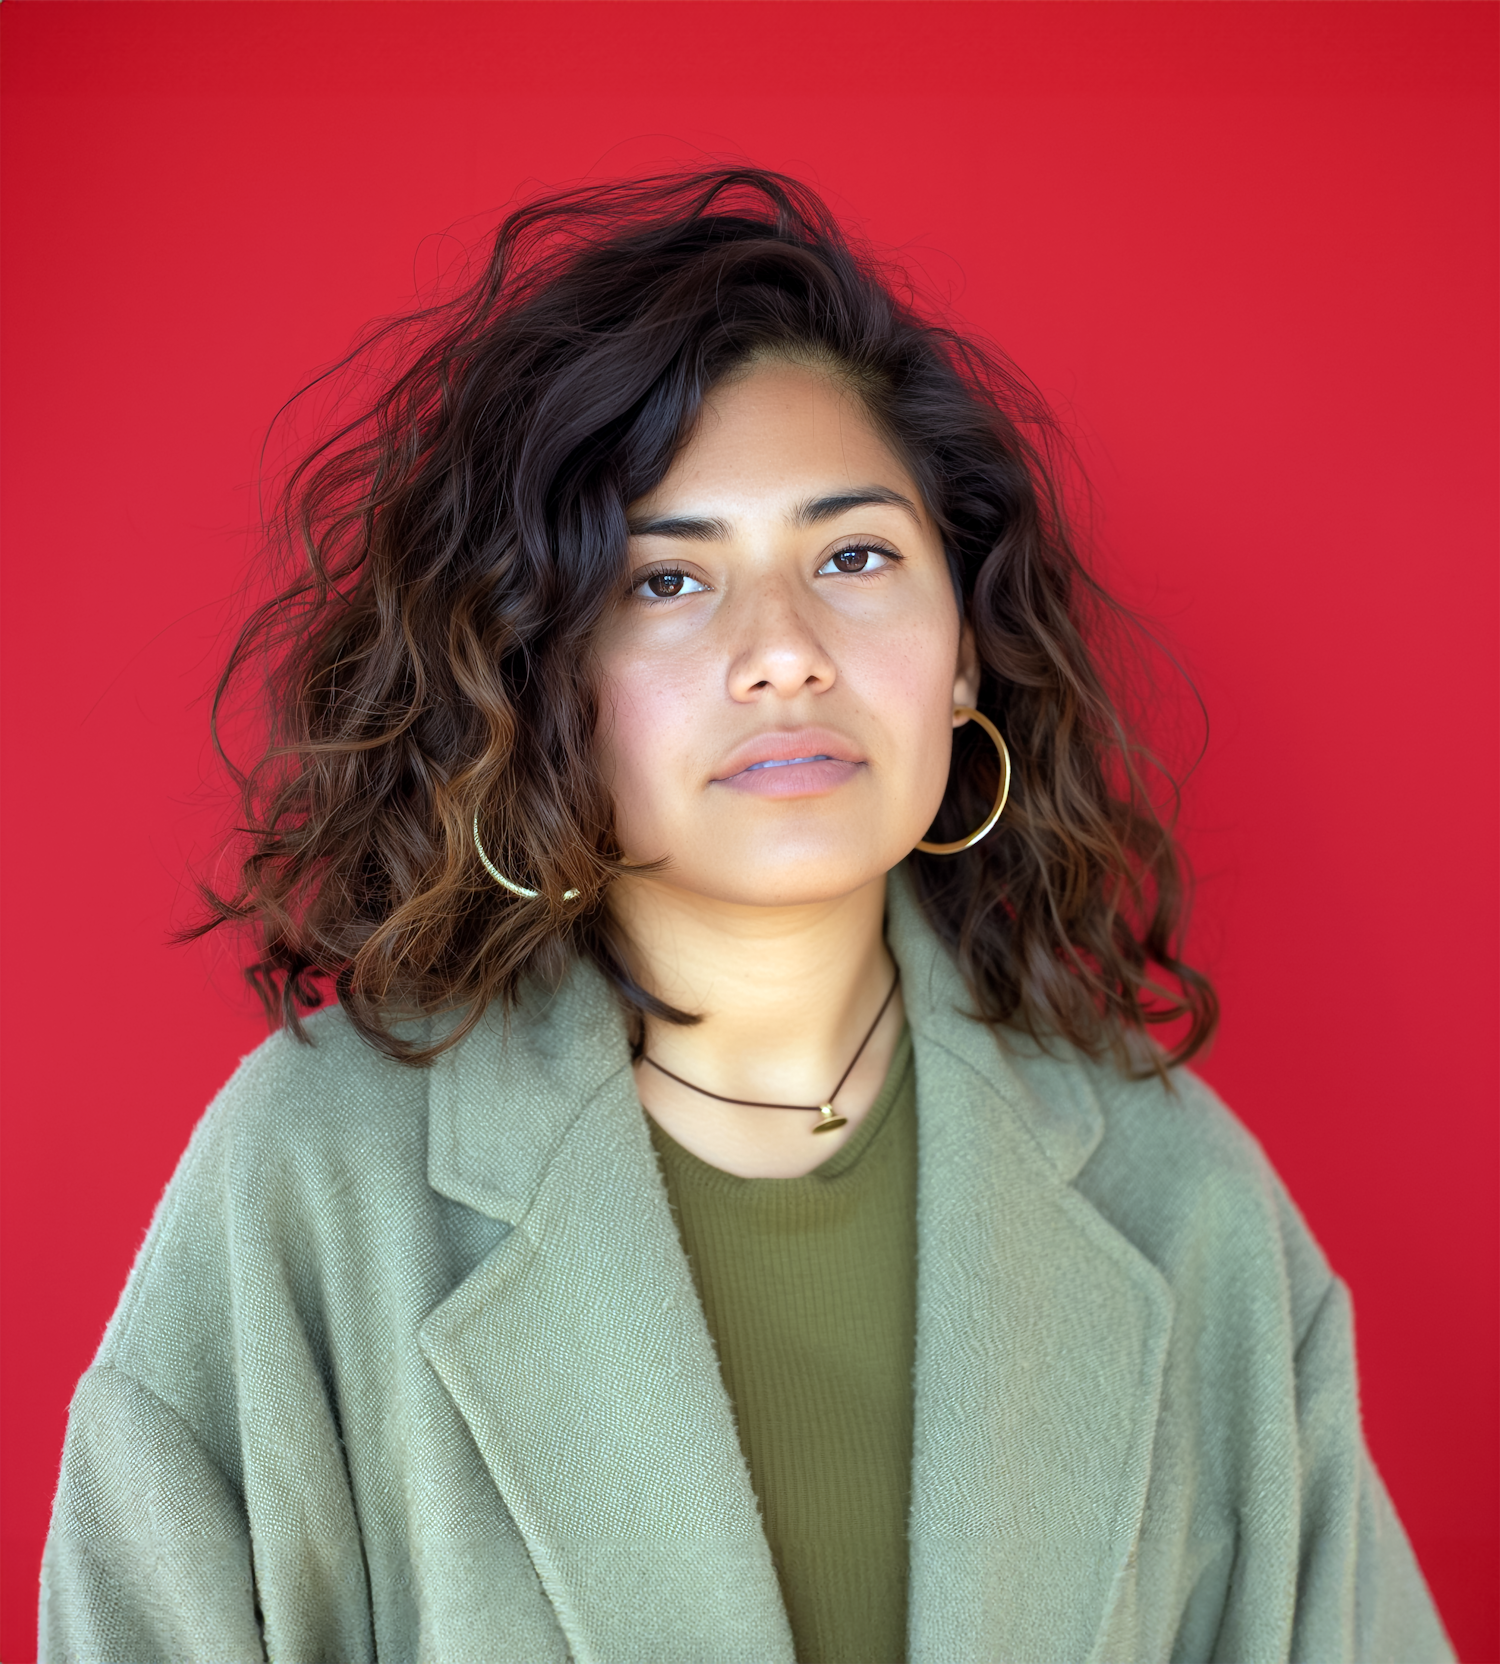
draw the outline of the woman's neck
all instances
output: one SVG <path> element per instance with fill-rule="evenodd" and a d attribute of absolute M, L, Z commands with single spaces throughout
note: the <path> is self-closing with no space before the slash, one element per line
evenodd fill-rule
<path fill-rule="evenodd" d="M 691 1027 L 653 1021 L 647 1025 L 646 1054 L 674 1074 L 723 1097 L 815 1106 L 823 1101 L 849 1066 L 896 974 L 883 939 L 884 877 L 832 901 L 784 907 L 751 907 L 706 900 L 653 877 L 622 881 L 611 904 L 628 941 L 634 970 L 645 987 L 672 1006 L 701 1016 Z M 637 1086 L 647 1111 L 675 1140 L 713 1165 L 747 1176 L 797 1176 L 820 1164 L 848 1137 L 877 1097 L 904 1021 L 898 991 L 835 1101 L 849 1126 L 814 1137 L 812 1114 L 741 1107 L 706 1098 L 644 1064 L 636 1065 Z"/>

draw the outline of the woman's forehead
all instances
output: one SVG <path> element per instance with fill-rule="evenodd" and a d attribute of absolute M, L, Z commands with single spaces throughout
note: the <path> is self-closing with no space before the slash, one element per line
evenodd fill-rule
<path fill-rule="evenodd" d="M 843 508 L 866 507 L 906 513 L 921 521 L 920 497 L 905 466 L 871 419 L 858 395 L 826 372 L 798 364 L 771 361 L 740 374 L 709 392 L 693 429 L 658 486 L 630 506 L 631 531 L 665 517 L 727 521 L 770 514 L 794 524 L 813 525 Z"/>

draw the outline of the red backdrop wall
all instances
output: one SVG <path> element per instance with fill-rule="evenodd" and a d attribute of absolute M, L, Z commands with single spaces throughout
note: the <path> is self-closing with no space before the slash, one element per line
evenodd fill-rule
<path fill-rule="evenodd" d="M 1100 560 L 1129 599 L 1153 614 L 1205 695 L 1214 727 L 1188 794 L 1188 837 L 1202 878 L 1196 940 L 1225 998 L 1223 1037 L 1203 1069 L 1265 1143 L 1357 1299 L 1368 1437 L 1464 1657 L 1495 1659 L 1495 1512 L 1495 8 L 1488 4 L 240 4 L 13 2 L 4 6 L 6 950 L 6 1108 L 4 1659 L 32 1658 L 34 1582 L 70 1389 L 96 1346 L 156 1199 L 202 1106 L 262 1031 L 222 951 L 169 949 L 164 935 L 192 911 L 187 875 L 224 816 L 202 703 L 246 567 L 258 444 L 278 404 L 371 318 L 403 307 L 459 240 L 474 241 L 517 188 L 704 156 L 738 155 L 801 174 L 1023 365 L 1069 421 L 1097 489 Z"/>

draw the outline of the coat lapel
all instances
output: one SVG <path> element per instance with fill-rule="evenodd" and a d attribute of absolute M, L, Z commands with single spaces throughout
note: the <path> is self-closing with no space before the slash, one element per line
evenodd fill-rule
<path fill-rule="evenodd" d="M 1171 1311 L 1171 1296 L 1161 1276 L 1070 1184 L 1103 1132 L 1102 1114 L 1082 1068 L 1002 1053 L 988 1029 L 960 1014 L 970 1008 L 964 984 L 898 877 L 892 886 L 889 928 L 915 1044 L 919 1101 L 919 1243 L 915 1437 L 911 1515 L 910 1659 L 916 1664 L 1091 1660 L 1124 1583 L 1141 1524 Z"/>
<path fill-rule="evenodd" d="M 491 1020 L 436 1067 L 432 1084 L 430 1177 L 436 1189 L 513 1225 L 498 1247 L 429 1318 L 422 1330 L 422 1348 L 462 1414 L 520 1530 L 577 1663 L 792 1664 L 792 1641 L 729 1404 L 636 1098 L 618 1012 L 597 976 L 580 970 L 547 1007 L 513 1023 L 508 1036 Z"/>

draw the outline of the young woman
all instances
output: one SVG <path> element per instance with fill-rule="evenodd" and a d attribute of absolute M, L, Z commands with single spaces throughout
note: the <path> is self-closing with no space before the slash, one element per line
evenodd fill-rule
<path fill-rule="evenodd" d="M 980 350 L 918 317 L 794 182 L 745 170 L 577 191 L 512 215 L 475 287 L 396 332 L 402 356 L 376 404 L 297 473 L 287 501 L 304 573 L 251 623 L 230 671 L 271 653 L 272 744 L 244 787 L 253 845 L 214 922 L 249 921 L 282 1030 L 248 1058 L 196 1131 L 73 1408 L 42 1587 L 47 1659 L 690 1663 L 1430 1659 L 1452 1655 L 1359 1432 L 1348 1300 L 1253 1141 L 1182 1063 L 1212 1030 L 1212 991 L 1179 957 L 1180 871 L 1095 658 L 1108 607 L 1070 548 L 1035 400 Z M 338 1005 L 307 1018 L 328 978 Z"/>

